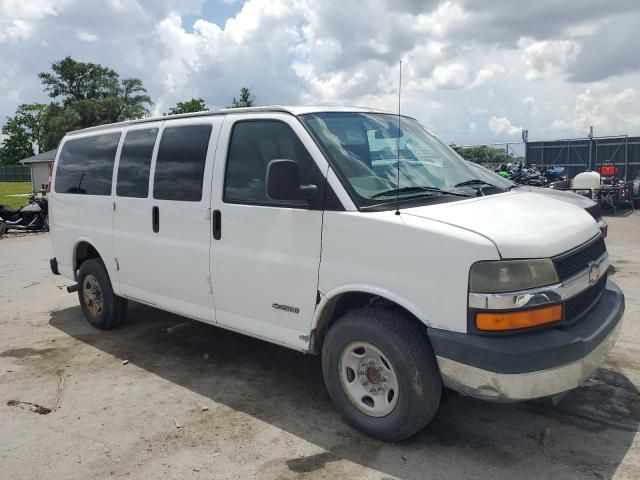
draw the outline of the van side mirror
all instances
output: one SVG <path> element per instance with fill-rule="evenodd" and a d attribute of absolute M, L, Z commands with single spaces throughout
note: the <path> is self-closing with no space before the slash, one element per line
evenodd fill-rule
<path fill-rule="evenodd" d="M 288 159 L 274 159 L 269 162 L 267 166 L 266 177 L 266 193 L 268 198 L 275 200 L 294 200 L 309 201 L 313 199 L 318 191 L 317 185 L 301 185 L 299 167 L 296 161 Z"/>

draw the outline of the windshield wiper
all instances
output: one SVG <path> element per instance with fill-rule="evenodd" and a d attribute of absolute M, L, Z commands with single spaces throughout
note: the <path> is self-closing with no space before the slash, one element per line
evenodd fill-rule
<path fill-rule="evenodd" d="M 480 179 L 470 179 L 472 180 L 463 181 L 453 186 L 456 188 L 465 186 L 480 185 L 484 185 L 494 187 L 494 188 L 505 189 L 505 187 L 500 187 Z"/>
<path fill-rule="evenodd" d="M 426 195 L 433 193 L 443 195 L 452 195 L 457 196 L 468 197 L 469 195 L 463 193 L 453 192 L 445 190 L 440 189 L 435 187 L 419 186 L 407 186 L 409 187 L 404 187 L 392 189 L 386 191 L 380 192 L 370 197 L 371 199 L 378 198 L 384 196 L 390 196 L 402 194 L 407 193 L 422 193 Z"/>

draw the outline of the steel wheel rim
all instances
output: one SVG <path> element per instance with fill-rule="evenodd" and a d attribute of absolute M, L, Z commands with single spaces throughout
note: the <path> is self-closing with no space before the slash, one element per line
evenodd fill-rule
<path fill-rule="evenodd" d="M 82 292 L 84 301 L 87 308 L 92 316 L 99 316 L 103 310 L 103 295 L 101 287 L 96 277 L 91 274 L 87 274 L 83 280 L 83 285 Z"/>
<path fill-rule="evenodd" d="M 367 342 L 352 342 L 344 348 L 339 361 L 339 374 L 342 388 L 353 405 L 368 416 L 377 417 L 384 417 L 392 412 L 397 404 L 399 396 L 399 387 L 397 377 L 392 364 L 386 355 L 378 348 Z"/>

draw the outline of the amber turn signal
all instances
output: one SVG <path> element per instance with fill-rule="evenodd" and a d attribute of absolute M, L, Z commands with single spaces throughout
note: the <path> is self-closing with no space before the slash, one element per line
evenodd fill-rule
<path fill-rule="evenodd" d="M 478 330 L 485 331 L 501 331 L 521 329 L 543 325 L 555 322 L 562 319 L 562 305 L 558 304 L 550 306 L 521 311 L 481 313 L 476 313 L 476 326 Z"/>

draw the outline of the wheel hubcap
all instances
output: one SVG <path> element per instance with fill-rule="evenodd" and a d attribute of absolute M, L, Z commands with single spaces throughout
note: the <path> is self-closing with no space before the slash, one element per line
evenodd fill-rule
<path fill-rule="evenodd" d="M 361 411 L 369 416 L 378 417 L 385 416 L 392 412 L 398 402 L 398 382 L 393 366 L 386 356 L 376 347 L 366 342 L 354 342 L 346 346 L 341 355 L 339 364 L 341 385 L 349 400 Z"/>
<path fill-rule="evenodd" d="M 103 294 L 99 283 L 95 276 L 89 274 L 85 276 L 83 283 L 83 287 L 82 291 L 85 304 L 92 316 L 96 316 L 100 315 L 103 309 Z"/>

